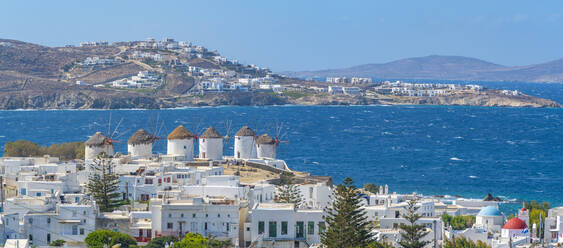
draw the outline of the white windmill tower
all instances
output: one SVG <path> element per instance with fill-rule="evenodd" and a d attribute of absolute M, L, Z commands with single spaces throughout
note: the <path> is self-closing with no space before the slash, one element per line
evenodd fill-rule
<path fill-rule="evenodd" d="M 117 135 L 119 127 L 123 120 L 122 118 L 116 126 L 115 130 L 111 133 L 111 113 L 110 116 L 107 127 L 107 135 L 99 131 L 90 137 L 85 143 L 85 160 L 92 160 L 96 158 L 99 154 L 103 152 L 108 156 L 114 156 L 114 143 L 121 143 L 115 139 L 120 137 L 122 135 Z"/>
<path fill-rule="evenodd" d="M 167 138 L 167 155 L 183 156 L 186 161 L 192 161 L 194 156 L 194 139 L 196 136 L 191 133 L 185 128 L 181 125 L 180 125 L 170 133 Z"/>
<path fill-rule="evenodd" d="M 257 139 L 256 144 L 257 153 L 257 157 L 263 159 L 268 158 L 275 159 L 276 157 L 276 144 L 275 139 L 270 136 L 267 134 L 263 134 Z"/>
<path fill-rule="evenodd" d="M 89 138 L 85 143 L 85 160 L 91 160 L 95 159 L 98 155 L 103 152 L 108 156 L 113 156 L 114 150 L 113 143 L 116 142 L 107 137 L 100 132 L 97 132 Z"/>
<path fill-rule="evenodd" d="M 251 129 L 247 126 L 243 126 L 235 135 L 234 148 L 234 157 L 237 159 L 249 159 L 257 157 L 256 146 L 256 133 Z"/>
<path fill-rule="evenodd" d="M 266 158 L 275 159 L 276 157 L 276 150 L 280 143 L 288 143 L 288 141 L 284 141 L 280 140 L 285 136 L 285 134 L 280 136 L 280 134 L 283 128 L 283 124 L 276 124 L 276 136 L 272 137 L 267 134 L 260 135 L 256 141 L 257 157 L 263 159 L 268 159 Z"/>
<path fill-rule="evenodd" d="M 205 132 L 198 137 L 199 145 L 199 158 L 203 159 L 216 160 L 222 160 L 223 152 L 223 136 L 216 130 L 212 127 L 209 127 Z"/>
<path fill-rule="evenodd" d="M 132 158 L 137 158 L 141 157 L 143 158 L 147 158 L 152 156 L 154 137 L 147 132 L 143 129 L 140 129 L 132 135 L 128 140 L 128 152 Z"/>

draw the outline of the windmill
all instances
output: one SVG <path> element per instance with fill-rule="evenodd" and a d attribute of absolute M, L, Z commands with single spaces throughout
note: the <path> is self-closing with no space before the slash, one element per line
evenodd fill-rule
<path fill-rule="evenodd" d="M 92 123 L 90 127 L 92 130 L 92 125 L 97 125 L 96 133 L 89 138 L 85 143 L 85 159 L 95 159 L 99 153 L 104 152 L 108 156 L 114 156 L 114 143 L 121 143 L 117 139 L 124 134 L 119 134 L 119 128 L 123 120 L 123 118 L 117 123 L 116 127 L 112 132 L 111 125 L 111 112 L 109 118 L 107 125 L 107 129 L 102 126 L 96 122 Z"/>
<path fill-rule="evenodd" d="M 156 148 L 155 150 L 159 151 L 158 147 L 154 147 L 159 144 L 157 142 L 160 140 L 167 139 L 164 137 L 160 137 L 161 133 L 165 127 L 165 125 L 164 120 L 161 120 L 159 114 L 157 114 L 155 119 L 149 118 L 150 127 L 148 131 L 153 144 L 153 147 Z"/>
<path fill-rule="evenodd" d="M 256 140 L 257 144 L 257 156 L 260 158 L 267 158 L 276 159 L 276 152 L 280 143 L 288 143 L 288 141 L 281 140 L 286 136 L 281 134 L 284 125 L 276 121 L 276 125 L 274 130 L 275 134 L 273 138 L 267 134 L 262 135 Z"/>

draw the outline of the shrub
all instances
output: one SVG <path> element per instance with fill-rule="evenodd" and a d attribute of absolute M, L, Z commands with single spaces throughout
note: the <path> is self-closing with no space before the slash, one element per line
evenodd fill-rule
<path fill-rule="evenodd" d="M 58 240 L 53 241 L 48 245 L 51 246 L 55 246 L 60 247 L 58 246 L 63 246 L 66 241 L 58 239 Z"/>
<path fill-rule="evenodd" d="M 88 234 L 85 240 L 87 247 L 96 248 L 111 247 L 118 244 L 120 245 L 120 248 L 126 248 L 133 247 L 137 245 L 137 243 L 135 239 L 129 235 L 114 231 L 108 230 L 97 230 Z"/>

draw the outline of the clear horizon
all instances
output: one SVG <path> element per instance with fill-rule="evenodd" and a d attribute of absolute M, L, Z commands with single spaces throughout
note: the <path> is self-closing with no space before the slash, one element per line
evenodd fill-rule
<path fill-rule="evenodd" d="M 563 1 L 545 1 L 540 4 L 522 1 L 476 1 L 469 3 L 441 1 L 420 2 L 416 1 L 390 2 L 357 1 L 352 3 L 331 1 L 325 2 L 271 2 L 249 1 L 241 2 L 217 1 L 212 3 L 172 1 L 157 4 L 146 1 L 99 1 L 91 3 L 68 1 L 49 2 L 33 1 L 29 2 L 3 2 L 3 13 L 0 17 L 0 38 L 18 40 L 49 46 L 77 45 L 81 42 L 105 40 L 110 42 L 170 37 L 180 40 L 188 40 L 218 51 L 223 55 L 245 63 L 268 67 L 275 71 L 297 71 L 342 68 L 371 63 L 384 63 L 400 59 L 433 55 L 446 55 L 471 57 L 506 66 L 519 66 L 549 62 L 563 57 L 563 50 L 559 48 L 563 40 Z"/>

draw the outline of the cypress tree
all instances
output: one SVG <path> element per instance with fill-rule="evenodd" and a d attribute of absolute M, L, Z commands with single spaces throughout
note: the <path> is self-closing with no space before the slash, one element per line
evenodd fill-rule
<path fill-rule="evenodd" d="M 89 177 L 89 181 L 86 187 L 88 189 L 89 193 L 97 202 L 102 212 L 108 212 L 119 206 L 119 199 L 120 193 L 118 192 L 119 186 L 119 178 L 113 171 L 113 163 L 104 153 L 100 153 L 91 165 L 92 173 Z"/>
<path fill-rule="evenodd" d="M 400 246 L 406 248 L 421 248 L 430 243 L 429 241 L 421 241 L 429 232 L 425 230 L 424 225 L 416 224 L 416 221 L 420 219 L 421 215 L 415 212 L 420 208 L 416 206 L 416 200 L 409 200 L 406 209 L 407 213 L 401 216 L 407 220 L 408 224 L 400 223 L 401 235 L 401 241 L 399 241 Z"/>
<path fill-rule="evenodd" d="M 346 178 L 343 184 L 337 185 L 333 197 L 333 201 L 331 206 L 325 209 L 326 215 L 323 217 L 328 227 L 325 232 L 321 233 L 321 241 L 325 248 L 349 248 L 366 247 L 373 244 L 373 236 L 370 231 L 369 224 L 366 213 L 361 204 L 361 199 L 358 190 L 353 184 L 352 178 Z"/>
<path fill-rule="evenodd" d="M 276 187 L 275 201 L 279 203 L 294 203 L 296 207 L 300 207 L 303 201 L 302 197 L 301 192 L 297 184 L 295 184 L 292 176 L 288 173 L 283 172 L 280 177 L 280 186 Z"/>

